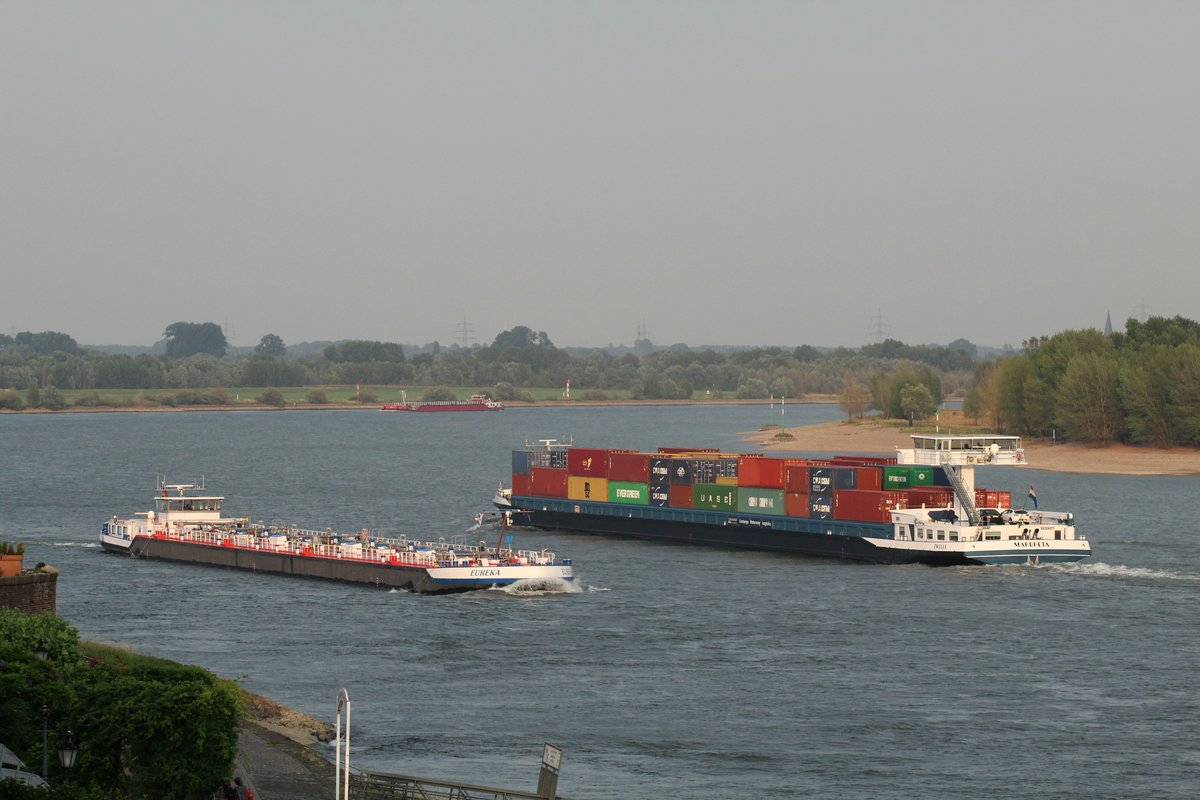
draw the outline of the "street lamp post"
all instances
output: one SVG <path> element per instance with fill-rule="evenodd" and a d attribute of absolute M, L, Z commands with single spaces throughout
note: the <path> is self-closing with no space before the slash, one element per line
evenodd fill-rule
<path fill-rule="evenodd" d="M 80 749 L 74 741 L 72 732 L 68 729 L 66 740 L 58 749 L 58 755 L 60 764 L 64 769 L 69 770 L 73 769 L 79 754 Z"/>
<path fill-rule="evenodd" d="M 44 780 L 48 780 L 48 747 L 47 740 L 48 718 L 48 706 L 43 704 L 42 712 L 43 720 L 42 765 L 41 776 Z"/>
<path fill-rule="evenodd" d="M 335 800 L 349 800 L 349 778 L 350 770 L 349 759 L 350 737 L 350 719 L 351 703 L 347 691 L 344 687 L 338 692 L 335 738 Z M 343 744 L 341 740 L 341 721 L 343 708 L 345 709 L 346 731 L 344 747 L 344 767 L 342 758 Z"/>

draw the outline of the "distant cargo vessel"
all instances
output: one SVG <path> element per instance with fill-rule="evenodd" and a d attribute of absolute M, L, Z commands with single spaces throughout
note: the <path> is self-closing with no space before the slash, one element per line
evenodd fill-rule
<path fill-rule="evenodd" d="M 573 581 L 573 563 L 545 550 L 521 550 L 440 540 L 436 542 L 372 537 L 367 530 L 354 535 L 252 525 L 246 518 L 222 518 L 223 497 L 203 494 L 204 487 L 196 484 L 160 484 L 153 509 L 122 520 L 115 516 L 101 526 L 100 545 L 107 551 L 139 557 L 368 584 L 431 594 L 457 592 L 523 583 L 537 585 Z"/>
<path fill-rule="evenodd" d="M 1017 436 L 914 435 L 912 448 L 898 449 L 896 458 L 838 457 L 826 460 L 790 459 L 720 452 L 714 449 L 661 448 L 655 453 L 624 450 L 575 448 L 547 439 L 538 447 L 513 450 L 512 485 L 498 492 L 494 505 L 510 513 L 513 523 L 545 529 L 795 553 L 877 563 L 922 563 L 934 565 L 1029 564 L 1076 561 L 1092 554 L 1090 544 L 1068 512 L 1012 510 L 1010 493 L 975 486 L 976 465 L 1025 465 L 1025 455 Z"/>
<path fill-rule="evenodd" d="M 425 401 L 410 403 L 403 401 L 398 404 L 384 404 L 380 410 L 395 411 L 433 412 L 486 411 L 503 410 L 503 404 L 484 395 L 478 394 L 472 396 L 467 400 L 435 401 Z"/>

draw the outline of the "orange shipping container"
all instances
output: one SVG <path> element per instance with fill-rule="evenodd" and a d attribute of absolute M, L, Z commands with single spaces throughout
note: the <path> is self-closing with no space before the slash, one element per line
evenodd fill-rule
<path fill-rule="evenodd" d="M 738 469 L 738 485 L 752 487 L 784 489 L 784 479 L 784 473 L 785 459 L 741 456 L 739 460 Z"/>
<path fill-rule="evenodd" d="M 787 491 L 784 499 L 786 515 L 796 517 L 808 517 L 810 514 L 810 496 L 806 493 Z"/>

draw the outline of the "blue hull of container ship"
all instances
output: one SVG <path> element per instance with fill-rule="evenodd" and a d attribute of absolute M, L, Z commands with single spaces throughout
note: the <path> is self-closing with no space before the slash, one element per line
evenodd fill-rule
<path fill-rule="evenodd" d="M 872 544 L 867 538 L 892 538 L 892 527 L 887 524 L 763 515 L 593 502 L 516 495 L 512 499 L 513 523 L 546 530 L 617 536 L 694 545 L 790 553 L 878 564 L 922 563 L 939 566 L 973 564 L 961 554 L 922 552 L 882 547 Z"/>

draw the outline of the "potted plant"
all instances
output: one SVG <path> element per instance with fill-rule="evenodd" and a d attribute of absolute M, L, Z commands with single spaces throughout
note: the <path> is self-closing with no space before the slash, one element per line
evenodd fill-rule
<path fill-rule="evenodd" d="M 0 539 L 0 577 L 9 577 L 17 575 L 21 572 L 25 548 L 23 542 L 11 542 Z"/>

